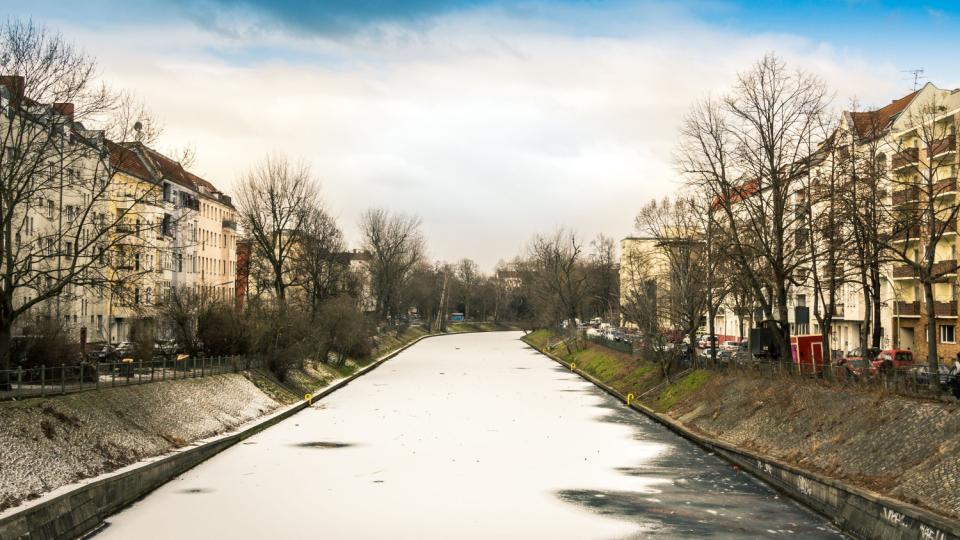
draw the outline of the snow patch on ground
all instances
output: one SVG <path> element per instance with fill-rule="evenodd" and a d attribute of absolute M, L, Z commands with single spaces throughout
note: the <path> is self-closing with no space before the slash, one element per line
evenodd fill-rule
<path fill-rule="evenodd" d="M 64 485 L 110 471 L 148 457 L 160 455 L 181 446 L 231 430 L 278 408 L 281 403 L 263 392 L 243 374 L 227 374 L 206 378 L 163 382 L 0 404 L 0 511 Z"/>

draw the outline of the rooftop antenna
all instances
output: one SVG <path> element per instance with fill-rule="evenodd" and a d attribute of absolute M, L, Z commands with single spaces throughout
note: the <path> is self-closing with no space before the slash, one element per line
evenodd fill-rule
<path fill-rule="evenodd" d="M 911 74 L 913 81 L 913 85 L 912 90 L 917 92 L 921 80 L 926 79 L 923 68 L 919 68 L 917 69 L 907 70 L 903 70 L 900 72 Z"/>

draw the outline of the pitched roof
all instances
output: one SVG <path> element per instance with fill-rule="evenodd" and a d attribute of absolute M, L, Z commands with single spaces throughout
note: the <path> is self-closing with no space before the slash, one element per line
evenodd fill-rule
<path fill-rule="evenodd" d="M 854 112 L 850 113 L 853 124 L 857 137 L 863 139 L 870 139 L 881 135 L 892 123 L 896 118 L 909 104 L 920 91 L 915 91 L 900 98 L 881 108 L 872 111 Z"/>
<path fill-rule="evenodd" d="M 215 196 L 222 193 L 214 184 L 188 171 L 177 161 L 172 159 L 149 147 L 141 146 L 143 155 L 150 161 L 151 166 L 161 174 L 164 179 L 174 182 L 204 196 L 212 198 L 223 204 L 232 207 L 232 203 L 227 199 Z"/>
<path fill-rule="evenodd" d="M 154 176 L 146 165 L 141 159 L 137 152 L 125 145 L 121 145 L 107 139 L 106 144 L 110 153 L 110 161 L 117 169 L 117 170 L 136 177 L 142 180 L 150 181 L 154 180 Z"/>

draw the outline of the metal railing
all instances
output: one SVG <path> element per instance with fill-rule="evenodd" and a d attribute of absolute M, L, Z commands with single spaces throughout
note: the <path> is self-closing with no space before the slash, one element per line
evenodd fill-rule
<path fill-rule="evenodd" d="M 926 369 L 925 364 L 915 363 L 909 367 L 881 367 L 873 370 L 869 367 L 850 369 L 842 365 L 833 364 L 826 367 L 827 373 L 822 365 L 815 366 L 808 363 L 785 362 L 754 358 L 747 352 L 711 361 L 708 356 L 702 356 L 697 360 L 700 368 L 735 372 L 744 376 L 757 376 L 772 379 L 815 379 L 823 383 L 843 387 L 883 390 L 893 393 L 913 396 L 930 397 L 935 395 L 933 384 L 935 378 L 939 378 L 943 394 L 952 393 L 957 394 L 960 387 L 955 375 L 944 372 L 937 375 L 931 375 Z"/>
<path fill-rule="evenodd" d="M 179 358 L 161 357 L 148 361 L 93 363 L 53 366 L 42 366 L 26 369 L 0 370 L 0 400 L 15 399 L 30 397 L 60 395 L 115 387 L 203 377 L 264 367 L 263 359 L 255 356 L 191 356 Z"/>
<path fill-rule="evenodd" d="M 633 355 L 634 351 L 633 344 L 627 341 L 621 341 L 611 340 L 603 336 L 598 336 L 586 335 L 586 339 L 589 341 L 623 353 Z"/>

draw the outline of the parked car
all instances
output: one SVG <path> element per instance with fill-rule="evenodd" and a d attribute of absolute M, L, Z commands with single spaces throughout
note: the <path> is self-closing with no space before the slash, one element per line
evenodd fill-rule
<path fill-rule="evenodd" d="M 728 364 L 733 361 L 735 353 L 736 351 L 724 348 L 721 348 L 717 353 L 716 359 L 718 363 L 724 364 Z"/>
<path fill-rule="evenodd" d="M 880 351 L 876 358 L 871 361 L 870 375 L 875 376 L 879 374 L 892 374 L 897 371 L 907 369 L 914 366 L 913 355 L 910 350 L 889 349 Z"/>
<path fill-rule="evenodd" d="M 933 379 L 931 370 L 929 366 L 923 365 L 911 369 L 909 373 L 912 378 L 919 384 L 923 385 L 927 385 L 931 383 Z M 950 385 L 954 377 L 954 375 L 949 367 L 942 365 L 938 365 L 939 377 L 940 384 L 944 387 L 946 387 Z"/>
<path fill-rule="evenodd" d="M 116 347 L 110 344 L 103 344 L 100 348 L 92 350 L 89 354 L 90 360 L 100 363 L 106 363 L 115 362 L 119 356 Z"/>
<path fill-rule="evenodd" d="M 719 340 L 717 336 L 713 335 L 702 335 L 698 344 L 698 347 L 702 349 L 707 349 L 711 347 L 711 342 L 715 345 L 719 345 Z"/>
<path fill-rule="evenodd" d="M 129 357 L 134 354 L 136 348 L 136 344 L 132 342 L 128 341 L 124 341 L 119 343 L 116 348 L 117 353 L 121 359 Z"/>
<path fill-rule="evenodd" d="M 835 364 L 834 371 L 838 377 L 853 378 L 859 378 L 864 377 L 869 374 L 872 367 L 870 361 L 865 358 L 856 356 L 845 356 Z"/>
<path fill-rule="evenodd" d="M 740 349 L 741 343 L 738 341 L 725 341 L 719 348 L 724 351 L 734 352 Z"/>
<path fill-rule="evenodd" d="M 171 339 L 172 340 L 156 340 L 154 344 L 154 356 L 165 356 L 169 357 L 174 355 L 179 352 L 180 348 L 176 341 Z"/>

